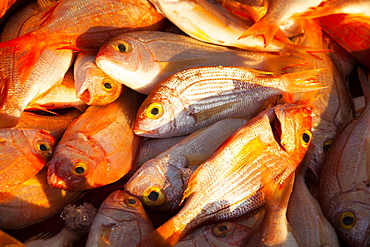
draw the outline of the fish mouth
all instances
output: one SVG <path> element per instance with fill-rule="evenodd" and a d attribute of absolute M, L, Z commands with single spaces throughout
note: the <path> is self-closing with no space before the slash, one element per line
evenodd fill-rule
<path fill-rule="evenodd" d="M 151 130 L 146 130 L 135 128 L 133 130 L 136 135 L 148 137 L 152 137 L 154 133 L 155 134 L 158 132 Z"/>
<path fill-rule="evenodd" d="M 54 173 L 50 174 L 48 174 L 48 184 L 53 187 L 55 188 L 62 189 L 67 189 L 68 187 L 66 183 Z"/>

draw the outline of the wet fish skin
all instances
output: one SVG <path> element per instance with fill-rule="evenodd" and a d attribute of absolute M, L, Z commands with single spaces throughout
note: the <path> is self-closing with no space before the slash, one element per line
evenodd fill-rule
<path fill-rule="evenodd" d="M 73 190 L 84 190 L 98 187 L 112 183 L 124 176 L 132 168 L 132 163 L 136 155 L 141 138 L 135 135 L 132 130 L 133 123 L 137 109 L 142 101 L 143 96 L 129 89 L 117 100 L 105 106 L 91 106 L 78 118 L 74 121 L 66 131 L 57 146 L 49 163 L 48 172 L 48 181 L 51 186 L 58 188 Z"/>
<path fill-rule="evenodd" d="M 81 54 L 77 56 L 74 65 L 74 69 L 75 89 L 77 97 L 84 101 L 87 105 L 106 105 L 112 102 L 118 98 L 124 91 L 126 87 L 116 81 L 99 68 L 97 66 L 95 63 L 96 54 Z"/>
<path fill-rule="evenodd" d="M 124 246 L 135 246 L 140 240 L 151 232 L 154 228 L 139 199 L 121 190 L 118 190 L 111 193 L 101 205 L 92 225 L 89 234 L 86 245 L 89 246 L 117 246 L 115 247 Z"/>
<path fill-rule="evenodd" d="M 96 58 L 96 64 L 105 72 L 110 76 L 119 82 L 141 93 L 148 95 L 158 83 L 167 77 L 181 70 L 193 67 L 208 66 L 228 66 L 245 67 L 273 72 L 279 74 L 286 67 L 305 64 L 303 60 L 287 57 L 258 52 L 254 52 L 206 43 L 184 35 L 166 32 L 156 31 L 137 31 L 122 34 L 115 37 L 101 47 Z M 121 49 L 117 48 L 121 45 Z"/>
<path fill-rule="evenodd" d="M 370 131 L 369 125 L 370 117 L 370 76 L 369 72 L 366 79 L 365 72 L 359 68 L 359 76 L 361 84 L 365 97 L 365 107 L 363 112 L 356 118 L 351 121 L 336 137 L 325 158 L 319 186 L 319 202 L 324 213 L 336 230 L 338 237 L 351 246 L 369 246 L 370 242 L 370 210 L 369 169 Z"/>
<path fill-rule="evenodd" d="M 34 129 L 22 128 L 5 128 L 0 130 L 0 169 L 1 174 L 0 185 L 0 192 L 6 191 L 21 184 L 36 175 L 46 164 L 53 151 L 56 141 L 47 131 Z"/>
<path fill-rule="evenodd" d="M 256 115 L 261 108 L 265 107 L 268 100 L 285 92 L 303 92 L 321 89 L 320 83 L 316 83 L 315 78 L 319 70 L 304 71 L 276 76 L 270 72 L 265 72 L 242 67 L 205 66 L 192 68 L 178 72 L 162 81 L 151 93 L 142 104 L 137 114 L 134 129 L 135 134 L 147 137 L 163 138 L 188 134 L 225 118 L 242 117 L 250 118 Z M 152 114 L 153 109 L 155 114 Z"/>
<path fill-rule="evenodd" d="M 206 222 L 215 220 L 219 221 L 238 217 L 259 207 L 264 203 L 261 180 L 262 166 L 270 170 L 277 183 L 282 183 L 296 168 L 305 154 L 310 141 L 310 133 L 312 122 L 310 110 L 301 106 L 286 104 L 267 109 L 251 120 L 225 142 L 217 150 L 208 160 L 201 164 L 191 177 L 183 197 L 186 201 L 182 209 L 173 217 L 141 241 L 138 246 L 171 246 L 175 244 L 197 226 Z M 289 139 L 294 136 L 295 140 Z M 273 132 L 278 134 L 274 136 Z"/>
<path fill-rule="evenodd" d="M 125 190 L 137 197 L 143 202 L 144 206 L 149 207 L 155 210 L 167 212 L 178 212 L 183 193 L 186 188 L 189 179 L 194 170 L 202 163 L 208 159 L 224 141 L 228 139 L 231 135 L 244 125 L 249 120 L 241 118 L 221 120 L 210 126 L 200 130 L 188 136 L 177 144 L 160 154 L 156 157 L 148 161 L 138 169 L 125 185 Z M 158 198 L 150 199 L 157 194 Z"/>
<path fill-rule="evenodd" d="M 6 192 L 0 192 L 0 229 L 19 229 L 42 221 L 62 211 L 65 206 L 78 200 L 82 194 L 81 192 L 72 192 L 53 188 L 48 185 L 46 177 L 46 169 L 43 169 L 35 176 L 20 185 L 17 186 Z"/>

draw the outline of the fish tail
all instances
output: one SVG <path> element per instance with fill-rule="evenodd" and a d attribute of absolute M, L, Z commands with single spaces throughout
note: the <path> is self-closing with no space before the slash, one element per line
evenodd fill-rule
<path fill-rule="evenodd" d="M 318 48 L 307 46 L 300 45 L 294 44 L 286 44 L 284 48 L 281 53 L 284 53 L 281 55 L 285 55 L 289 54 L 299 56 L 299 57 L 313 59 L 318 60 L 322 60 L 322 58 L 314 53 L 325 53 L 333 51 L 329 49 Z"/>
<path fill-rule="evenodd" d="M 178 243 L 182 236 L 181 232 L 183 231 L 176 230 L 175 222 L 174 218 L 172 218 L 158 228 L 143 239 L 137 244 L 137 247 L 171 247 Z"/>
<path fill-rule="evenodd" d="M 45 49 L 47 45 L 45 40 L 39 37 L 38 31 L 34 31 L 25 34 L 21 36 L 14 39 L 3 42 L 0 43 L 0 48 L 5 47 L 14 47 L 16 52 L 24 53 L 17 62 L 18 68 L 19 68 L 18 72 L 18 76 L 20 76 L 21 81 L 25 81 L 29 76 L 32 70 L 38 59 L 42 53 Z"/>
<path fill-rule="evenodd" d="M 253 35 L 256 37 L 258 36 L 262 36 L 264 40 L 264 43 L 265 47 L 269 45 L 278 31 L 279 29 L 278 25 L 268 22 L 265 18 L 261 18 L 260 20 L 255 23 L 242 34 L 239 38 L 240 39 Z M 285 40 L 288 38 L 284 39 Z"/>
<path fill-rule="evenodd" d="M 296 92 L 313 91 L 322 89 L 328 87 L 318 82 L 318 81 L 316 77 L 318 76 L 326 70 L 324 69 L 311 69 L 313 70 L 308 70 L 290 73 L 284 74 L 278 77 L 281 79 L 285 81 L 286 82 L 284 90 L 287 92 L 292 93 Z"/>

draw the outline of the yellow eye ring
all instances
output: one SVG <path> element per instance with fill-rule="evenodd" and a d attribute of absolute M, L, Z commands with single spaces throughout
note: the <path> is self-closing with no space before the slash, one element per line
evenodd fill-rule
<path fill-rule="evenodd" d="M 139 202 L 135 197 L 131 196 L 128 196 L 124 198 L 124 202 L 127 206 L 132 207 L 137 207 L 141 204 Z"/>
<path fill-rule="evenodd" d="M 329 151 L 329 149 L 331 146 L 333 142 L 333 139 L 329 139 L 325 141 L 323 145 L 323 150 L 325 154 Z"/>
<path fill-rule="evenodd" d="M 87 176 L 86 175 L 88 171 L 88 165 L 84 163 L 80 162 L 79 162 L 72 164 L 72 172 L 75 176 L 79 176 L 79 177 L 83 176 Z"/>
<path fill-rule="evenodd" d="M 308 147 L 309 144 L 312 138 L 312 135 L 311 131 L 307 130 L 306 129 L 302 135 L 301 140 L 301 145 L 304 147 Z"/>
<path fill-rule="evenodd" d="M 113 90 L 113 87 L 112 80 L 111 80 L 107 78 L 106 78 L 102 80 L 102 87 L 105 91 L 109 91 Z"/>
<path fill-rule="evenodd" d="M 121 53 L 127 53 L 131 52 L 131 46 L 126 42 L 122 42 L 118 43 L 115 47 L 114 45 L 114 48 Z"/>
<path fill-rule="evenodd" d="M 212 228 L 212 232 L 215 237 L 223 238 L 228 236 L 232 234 L 234 230 L 234 225 L 233 225 L 229 222 L 223 222 L 216 225 Z"/>
<path fill-rule="evenodd" d="M 165 200 L 165 194 L 163 191 L 163 190 L 156 186 L 153 186 L 146 188 L 142 195 L 143 201 L 147 206 L 158 206 L 162 204 Z"/>
<path fill-rule="evenodd" d="M 38 152 L 39 152 L 45 157 L 49 157 L 52 153 L 52 148 L 49 143 L 47 143 L 42 141 L 38 141 L 36 144 L 36 148 Z"/>
<path fill-rule="evenodd" d="M 355 214 L 350 211 L 344 211 L 339 215 L 337 225 L 338 223 L 338 227 L 344 231 L 348 231 L 352 229 L 356 224 L 356 218 Z"/>
<path fill-rule="evenodd" d="M 163 114 L 164 110 L 162 104 L 155 102 L 151 102 L 153 103 L 149 103 L 147 107 L 145 109 L 145 116 L 148 118 L 152 119 L 156 119 L 160 118 Z"/>

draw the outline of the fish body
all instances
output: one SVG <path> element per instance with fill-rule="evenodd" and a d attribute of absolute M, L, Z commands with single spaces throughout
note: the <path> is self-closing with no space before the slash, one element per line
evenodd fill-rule
<path fill-rule="evenodd" d="M 45 93 L 44 95 L 33 102 L 26 107 L 25 110 L 46 110 L 44 111 L 63 108 L 69 108 L 73 107 L 81 111 L 85 111 L 87 107 L 86 103 L 76 97 L 76 91 L 74 85 L 74 81 L 73 74 L 69 69 L 65 74 L 61 83 Z"/>
<path fill-rule="evenodd" d="M 154 228 L 141 203 L 136 197 L 132 196 L 121 190 L 117 190 L 110 194 L 103 203 L 102 203 L 91 227 L 86 245 L 91 247 L 96 246 L 102 247 L 103 246 L 114 246 L 118 247 L 122 246 L 133 247 L 144 237 L 150 233 Z"/>
<path fill-rule="evenodd" d="M 136 134 L 141 136 L 161 138 L 185 135 L 212 124 L 224 118 L 241 117 L 251 118 L 257 114 L 259 110 L 265 106 L 268 100 L 285 92 L 303 92 L 320 89 L 320 84 L 315 82 L 314 78 L 318 71 L 313 70 L 276 76 L 272 73 L 239 67 L 208 66 L 188 69 L 178 72 L 162 81 L 151 93 L 142 104 L 137 114 L 134 130 Z"/>
<path fill-rule="evenodd" d="M 231 14 L 220 5 L 208 0 L 151 0 L 150 2 L 168 19 L 183 31 L 190 36 L 205 42 L 227 46 L 235 47 L 247 50 L 270 52 L 278 52 L 283 55 L 292 54 L 296 54 L 305 57 L 316 57 L 312 53 L 321 51 L 311 47 L 297 46 L 273 39 L 269 45 L 265 46 L 263 37 L 253 37 L 249 36 L 243 39 L 239 39 L 240 37 L 249 26 L 239 19 Z"/>
<path fill-rule="evenodd" d="M 188 136 L 177 144 L 160 154 L 156 157 L 148 161 L 140 167 L 125 185 L 125 189 L 131 194 L 140 198 L 144 205 L 160 211 L 171 212 L 178 212 L 183 193 L 186 187 L 191 174 L 198 166 L 211 156 L 220 145 L 235 132 L 245 124 L 247 123 L 247 119 L 236 119 L 227 119 L 221 120 L 210 126 L 200 130 Z"/>
<path fill-rule="evenodd" d="M 131 90 L 120 96 L 120 98 L 108 105 L 104 106 L 91 106 L 78 118 L 74 121 L 66 131 L 57 146 L 49 164 L 48 171 L 48 181 L 51 186 L 64 189 L 75 190 L 84 190 L 102 186 L 115 182 L 127 173 L 131 168 L 138 149 L 140 138 L 133 133 L 132 127 L 137 109 L 142 101 L 142 97 L 137 93 Z"/>
<path fill-rule="evenodd" d="M 369 246 L 370 242 L 370 191 L 369 187 L 370 155 L 370 130 L 369 126 L 370 118 L 370 95 L 369 72 L 367 79 L 363 70 L 359 70 L 359 76 L 361 84 L 365 97 L 365 101 L 366 105 L 364 111 L 356 118 L 351 121 L 336 137 L 325 158 L 319 186 L 319 202 L 324 213 L 336 230 L 338 237 L 351 246 Z"/>
<path fill-rule="evenodd" d="M 15 47 L 16 50 L 22 53 L 17 62 L 19 66 L 17 72 L 23 82 L 27 79 L 40 56 L 46 48 L 54 49 L 80 50 L 96 49 L 113 37 L 118 34 L 129 30 L 141 29 L 156 29 L 161 28 L 162 24 L 163 16 L 156 11 L 148 2 L 137 0 L 111 0 L 103 2 L 96 0 L 64 0 L 56 3 L 50 7 L 40 19 L 41 23 L 37 29 L 27 33 L 15 39 L 0 43 L 0 47 Z"/>
<path fill-rule="evenodd" d="M 0 65 L 2 69 L 0 77 L 0 127 L 14 127 L 19 120 L 21 114 L 28 105 L 42 96 L 52 88 L 61 83 L 65 73 L 66 73 L 72 61 L 72 52 L 69 50 L 60 50 L 46 49 L 41 53 L 33 66 L 34 68 L 27 77 L 27 81 L 21 79 L 21 77 L 16 71 L 23 67 L 19 63 L 19 59 L 23 56 L 24 52 L 12 47 L 1 48 L 0 59 Z M 41 8 L 36 2 L 27 6 L 9 19 L 4 28 L 1 41 L 5 42 L 28 32 L 35 30 L 40 23 L 40 19 L 46 8 Z"/>
<path fill-rule="evenodd" d="M 228 66 L 245 67 L 273 72 L 280 74 L 285 67 L 293 66 L 302 63 L 301 59 L 297 59 L 258 52 L 254 52 L 238 49 L 233 49 L 223 46 L 206 43 L 184 35 L 166 32 L 154 31 L 138 31 L 122 34 L 117 36 L 101 47 L 96 58 L 96 64 L 106 73 L 119 82 L 141 93 L 148 95 L 158 83 L 167 77 L 181 70 L 193 67 L 208 66 Z"/>
<path fill-rule="evenodd" d="M 81 54 L 77 56 L 74 65 L 75 89 L 77 97 L 82 100 L 89 105 L 106 105 L 112 102 L 117 99 L 126 88 L 121 84 L 109 76 L 96 65 L 95 60 L 96 55 L 86 54 Z"/>
<path fill-rule="evenodd" d="M 14 128 L 5 128 L 0 130 L 0 169 L 1 173 L 0 186 L 0 192 L 7 190 L 20 184 L 33 177 L 44 167 L 52 153 L 56 140 L 45 130 Z"/>
<path fill-rule="evenodd" d="M 35 176 L 6 192 L 0 192 L 0 229 L 19 229 L 42 221 L 62 211 L 65 206 L 77 200 L 81 197 L 81 192 L 71 192 L 50 187 L 47 182 L 46 175 L 46 169 L 43 169 Z"/>
<path fill-rule="evenodd" d="M 69 126 L 76 118 L 82 114 L 82 112 L 76 109 L 73 109 L 63 114 L 53 115 L 43 115 L 25 111 L 22 113 L 21 118 L 17 125 L 14 127 L 19 128 L 23 128 L 40 129 L 48 131 L 50 135 L 54 137 L 56 141 L 63 135 L 65 131 Z"/>
<path fill-rule="evenodd" d="M 311 140 L 311 111 L 304 107 L 290 104 L 286 104 L 267 109 L 249 121 L 218 148 L 213 155 L 198 167 L 191 177 L 183 196 L 186 200 L 181 210 L 173 217 L 141 241 L 139 246 L 171 246 L 175 244 L 197 226 L 206 222 L 215 220 L 219 221 L 238 217 L 254 210 L 263 205 L 264 199 L 262 191 L 263 186 L 261 182 L 262 170 L 269 169 L 276 183 L 281 184 L 297 167 L 304 155 Z"/>
<path fill-rule="evenodd" d="M 353 0 L 349 1 L 345 0 L 332 0 L 328 1 L 322 1 L 322 4 L 314 8 L 312 8 L 302 15 L 306 17 L 314 18 L 336 14 L 348 14 L 359 15 L 362 17 L 370 17 L 370 0 Z"/>
<path fill-rule="evenodd" d="M 294 235 L 293 230 L 290 226 L 286 215 L 289 199 L 293 188 L 294 180 L 294 172 L 281 184 L 275 184 L 272 174 L 264 175 L 262 182 L 264 185 L 263 189 L 265 200 L 264 208 L 265 210 L 262 220 L 254 227 L 249 235 L 250 236 L 242 246 L 254 246 L 258 247 L 263 246 L 281 246 L 293 247 L 304 246 L 299 243 L 299 239 Z"/>
<path fill-rule="evenodd" d="M 10 235 L 1 230 L 0 231 L 0 245 L 3 246 L 21 247 L 26 247 L 23 243 L 19 241 Z"/>

